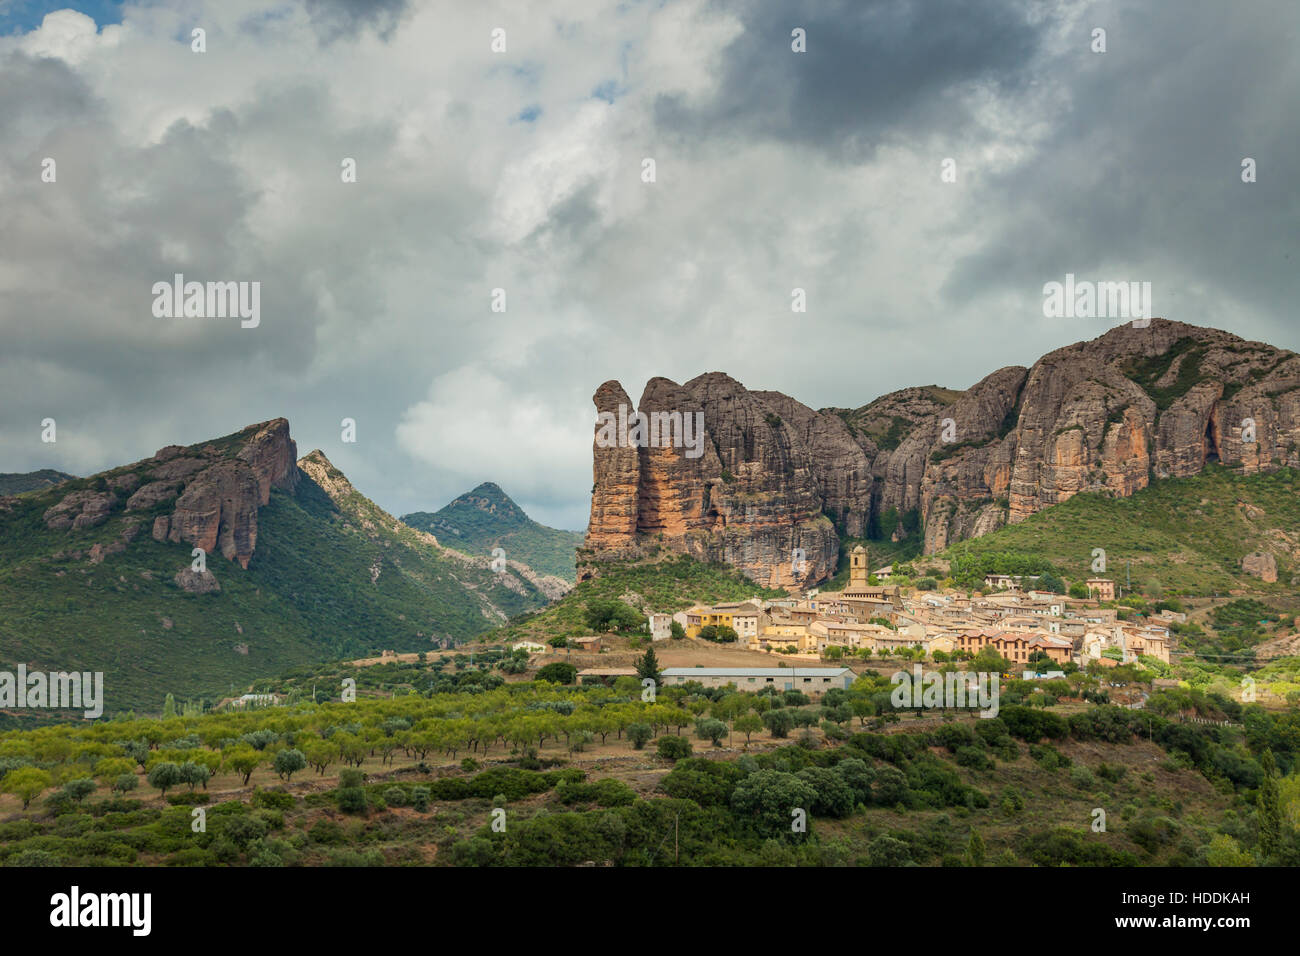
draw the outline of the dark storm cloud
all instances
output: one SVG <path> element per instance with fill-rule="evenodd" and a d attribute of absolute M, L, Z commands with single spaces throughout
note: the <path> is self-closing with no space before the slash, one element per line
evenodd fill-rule
<path fill-rule="evenodd" d="M 0 143 L 24 141 L 31 130 L 45 128 L 51 120 L 65 120 L 81 116 L 90 106 L 94 98 L 86 82 L 61 60 L 16 54 L 3 64 L 5 80 L 0 86 Z"/>
<path fill-rule="evenodd" d="M 1294 59 L 1300 31 L 1300 8 L 1288 0 L 1231 6 L 1208 1 L 1174 6 L 1122 3 L 1092 6 L 1074 34 L 1074 47 L 1039 64 L 1044 82 L 1060 86 L 1062 110 L 1033 118 L 1051 125 L 1030 160 L 988 179 L 980 204 L 991 211 L 982 247 L 956 267 L 945 290 L 951 298 L 964 298 L 994 286 L 1020 284 L 1031 291 L 1069 271 L 1108 270 L 1105 278 L 1154 280 L 1156 313 L 1198 324 L 1215 324 L 1248 337 L 1289 338 L 1297 285 L 1297 221 L 1300 216 L 1300 140 L 1295 119 L 1300 106 L 1300 78 Z M 1226 301 L 1248 307 L 1265 321 L 1237 329 L 1235 310 L 1224 313 Z M 1095 54 L 1087 47 L 1092 26 L 1107 28 L 1107 53 Z M 1246 156 L 1258 162 L 1258 183 L 1242 183 L 1240 165 Z"/>
<path fill-rule="evenodd" d="M 482 480 L 494 480 L 543 521 L 581 527 L 588 507 L 592 390 L 615 377 L 635 396 L 651 375 L 683 380 L 712 369 L 815 405 L 858 406 L 896 388 L 930 382 L 965 388 L 993 370 L 1102 333 L 1107 323 L 1043 320 L 1041 285 L 1071 271 L 1099 280 L 1152 280 L 1158 312 L 1296 349 L 1297 211 L 1297 12 L 1292 0 L 1261 0 L 1236 8 L 1200 0 L 1165 7 L 1125 2 L 780 2 L 681 0 L 659 5 L 560 0 L 552 7 L 301 2 L 269 9 L 255 0 L 214 0 L 196 7 L 212 25 L 208 55 L 192 56 L 174 12 L 154 3 L 130 7 L 122 28 L 62 10 L 32 34 L 0 39 L 0 472 L 48 467 L 84 473 L 285 414 L 303 451 L 318 446 L 369 496 L 394 513 L 434 509 Z M 261 280 L 263 320 L 256 331 L 153 319 L 150 286 L 178 270 L 195 279 Z M 489 27 L 510 26 L 510 53 L 489 52 Z M 59 158 L 58 186 L 38 180 L 43 156 Z M 59 419 L 58 446 L 38 441 L 43 416 Z M 1259 183 L 1240 183 L 1241 157 L 1259 160 Z M 793 286 L 808 289 L 809 313 L 789 313 Z M 1094 25 L 1108 29 L 1108 53 L 1087 49 Z M 342 417 L 358 420 L 358 444 L 340 443 Z M 493 288 L 509 289 L 509 312 L 488 310 Z M 659 158 L 657 183 L 640 181 L 643 157 Z M 790 30 L 806 29 L 808 53 L 791 53 Z M 357 183 L 340 181 L 342 158 L 357 159 Z M 942 184 L 939 164 L 952 156 L 959 178 Z"/>
<path fill-rule="evenodd" d="M 884 139 L 936 128 L 952 135 L 971 121 L 964 105 L 952 94 L 975 83 L 1003 93 L 1015 90 L 1030 79 L 1026 70 L 1041 44 L 1044 26 L 1032 24 L 1021 4 L 968 3 L 963 0 L 843 0 L 774 4 L 744 1 L 722 7 L 741 18 L 743 30 L 722 54 L 718 93 L 702 106 L 690 106 L 681 96 L 661 97 L 655 108 L 660 129 L 688 136 L 711 135 L 772 138 L 817 148 L 851 163 L 867 160 Z M 793 53 L 791 31 L 798 26 L 806 31 L 807 53 Z"/>

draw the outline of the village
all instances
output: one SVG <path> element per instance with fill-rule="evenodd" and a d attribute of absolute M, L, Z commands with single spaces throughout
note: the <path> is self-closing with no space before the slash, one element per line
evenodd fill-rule
<path fill-rule="evenodd" d="M 668 666 L 663 675 L 669 685 L 695 679 L 707 685 L 735 684 L 740 690 L 775 681 L 781 689 L 806 689 L 815 693 L 852 682 L 854 674 L 845 667 L 820 667 L 885 656 L 940 663 L 972 659 L 988 647 L 1012 667 L 1005 676 L 1031 680 L 1063 676 L 1062 668 L 1115 667 L 1146 657 L 1170 663 L 1171 624 L 1184 622 L 1187 615 L 1166 610 L 1139 623 L 1121 620 L 1119 608 L 1101 606 L 1115 599 L 1115 582 L 1105 578 L 1088 579 L 1089 599 L 1036 590 L 1018 576 L 988 575 L 983 592 L 908 591 L 888 583 L 888 567 L 869 572 L 867 551 L 861 545 L 851 552 L 849 581 L 842 591 L 807 590 L 800 595 L 695 606 L 675 613 L 648 613 L 649 636 L 653 642 L 669 641 L 675 634 L 716 649 L 707 663 L 684 667 Z M 577 671 L 578 680 L 588 682 L 635 675 L 635 668 L 602 666 L 591 656 L 616 649 L 609 635 L 568 638 L 568 657 L 576 663 L 594 663 Z M 523 640 L 511 648 L 537 654 L 556 653 L 552 647 Z M 761 668 L 756 653 L 768 656 L 771 663 Z M 665 660 L 671 665 L 676 654 L 666 652 Z"/>

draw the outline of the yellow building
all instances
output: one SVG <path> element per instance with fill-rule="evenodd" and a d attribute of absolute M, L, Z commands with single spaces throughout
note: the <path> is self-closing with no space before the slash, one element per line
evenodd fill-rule
<path fill-rule="evenodd" d="M 808 624 L 786 620 L 768 622 L 757 637 L 750 641 L 750 647 L 755 650 L 778 649 L 793 646 L 800 652 L 806 652 L 815 649 L 815 639 L 810 633 Z"/>
<path fill-rule="evenodd" d="M 698 638 L 702 629 L 707 626 L 726 626 L 731 628 L 737 633 L 738 641 L 747 643 L 756 639 L 759 633 L 759 620 L 762 612 L 758 605 L 751 602 L 740 602 L 710 606 L 696 606 L 686 611 L 686 635 L 691 638 Z"/>

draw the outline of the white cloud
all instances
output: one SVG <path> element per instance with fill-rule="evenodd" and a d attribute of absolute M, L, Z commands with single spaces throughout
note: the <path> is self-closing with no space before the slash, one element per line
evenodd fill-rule
<path fill-rule="evenodd" d="M 431 509 L 491 479 L 552 524 L 584 524 L 591 476 L 591 393 L 616 377 L 635 399 L 642 381 L 725 370 L 751 387 L 779 389 L 811 405 L 859 405 L 907 384 L 963 384 L 1101 330 L 1032 321 L 1040 313 L 1042 282 L 1073 269 L 1113 268 L 1196 290 L 1170 316 L 1300 345 L 1269 304 L 1288 288 L 1279 275 L 1294 234 L 1271 245 L 1289 207 L 1266 191 L 1292 181 L 1279 145 L 1294 114 L 1294 54 L 1249 16 L 1238 18 L 1212 53 L 1237 65 L 1206 70 L 1160 45 L 1175 42 L 1159 23 L 1111 16 L 1113 52 L 1091 60 L 1072 54 L 1078 23 L 1056 20 L 1044 48 L 987 46 L 952 31 L 963 56 L 1003 56 L 1012 64 L 991 78 L 974 63 L 974 81 L 936 58 L 915 65 L 918 85 L 942 67 L 958 78 L 924 102 L 940 102 L 969 121 L 910 127 L 910 113 L 877 117 L 897 89 L 843 92 L 832 55 L 854 60 L 848 29 L 810 31 L 809 54 L 791 60 L 787 27 L 758 30 L 750 19 L 761 3 L 413 3 L 383 38 L 367 27 L 327 37 L 302 4 L 196 0 L 183 8 L 128 2 L 122 24 L 97 31 L 89 16 L 58 10 L 30 33 L 0 38 L 0 471 L 98 469 L 285 414 L 303 450 L 320 446 L 368 496 L 395 513 Z M 149 315 L 149 287 L 172 273 L 263 282 L 263 322 L 257 331 L 158 323 Z M 1250 139 L 1268 176 L 1222 196 L 1176 164 L 1215 152 L 1185 148 L 1207 129 L 1249 115 L 1251 137 L 1229 128 L 1214 148 L 1232 162 L 1238 139 Z M 1179 111 L 1186 84 L 1203 83 L 1198 101 L 1240 82 L 1255 99 Z M 1267 90 L 1221 48 L 1254 37 Z M 855 153 L 819 137 L 808 117 L 869 145 Z M 837 99 L 782 99 L 792 83 L 819 81 Z M 339 446 L 337 422 L 356 417 L 364 437 L 358 446 Z M 60 420 L 60 443 L 42 446 L 36 425 L 47 414 Z M 1142 95 L 1145 112 L 1129 118 L 1141 135 L 1111 135 Z M 939 160 L 958 158 L 959 183 L 939 184 Z M 747 41 L 757 58 L 747 73 L 729 59 Z M 489 30 L 503 24 L 509 53 L 492 54 Z M 809 311 L 790 313 L 790 288 L 807 289 Z M 44 156 L 60 163 L 57 185 L 39 181 Z M 489 290 L 507 288 L 509 309 L 489 312 Z M 358 183 L 341 184 L 343 156 L 358 160 Z M 208 53 L 195 54 L 189 28 L 207 28 Z M 736 96 L 769 71 L 757 104 Z M 640 159 L 652 155 L 658 183 L 640 182 Z M 1258 294 L 1225 287 L 1240 272 Z"/>
<path fill-rule="evenodd" d="M 553 395 L 517 388 L 489 369 L 476 365 L 459 368 L 433 379 L 427 398 L 406 410 L 394 433 L 401 448 L 416 459 L 464 486 L 465 490 L 483 481 L 493 480 L 519 501 L 550 501 L 570 499 L 589 477 L 594 414 L 579 397 L 558 406 Z"/>

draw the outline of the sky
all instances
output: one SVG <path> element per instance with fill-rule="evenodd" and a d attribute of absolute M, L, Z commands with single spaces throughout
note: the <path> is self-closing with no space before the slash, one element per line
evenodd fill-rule
<path fill-rule="evenodd" d="M 483 481 L 495 481 L 539 522 L 582 529 L 589 511 L 594 389 L 617 378 L 635 401 L 647 379 L 724 371 L 751 388 L 780 390 L 813 407 L 857 406 L 909 384 L 967 388 L 992 371 L 1104 333 L 1114 320 L 1043 317 L 1043 284 L 1065 278 L 1152 282 L 1155 314 L 1299 350 L 1300 5 L 1291 0 L 1132 2 L 882 0 L 479 3 L 198 0 L 80 5 L 0 0 L 0 473 L 52 468 L 84 475 L 279 416 L 288 418 L 301 454 L 319 447 L 365 494 L 394 514 L 435 509 Z M 155 283 L 185 280 L 259 282 L 261 320 L 155 316 Z M 42 442 L 43 420 L 56 420 L 56 442 Z M 794 288 L 805 290 L 806 312 L 791 311 Z M 1255 182 L 1242 182 L 1244 159 L 1254 159 Z M 355 442 L 344 441 L 343 419 L 355 420 Z"/>

